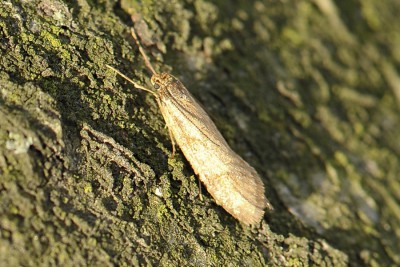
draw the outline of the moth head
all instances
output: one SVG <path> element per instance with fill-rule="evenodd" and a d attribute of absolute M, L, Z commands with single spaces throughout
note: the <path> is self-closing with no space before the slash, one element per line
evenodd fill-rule
<path fill-rule="evenodd" d="M 154 89 L 158 90 L 166 86 L 173 81 L 173 76 L 167 73 L 162 73 L 160 74 L 154 74 L 151 78 L 151 82 L 154 88 Z"/>

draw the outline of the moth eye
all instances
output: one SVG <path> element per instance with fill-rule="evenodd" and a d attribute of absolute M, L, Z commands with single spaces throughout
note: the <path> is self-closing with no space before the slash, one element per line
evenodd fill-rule
<path fill-rule="evenodd" d="M 153 85 L 154 89 L 158 90 L 160 87 L 160 85 L 156 83 Z"/>

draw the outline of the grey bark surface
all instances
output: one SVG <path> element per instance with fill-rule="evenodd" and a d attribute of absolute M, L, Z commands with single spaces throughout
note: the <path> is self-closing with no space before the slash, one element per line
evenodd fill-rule
<path fill-rule="evenodd" d="M 0 266 L 347 266 L 400 266 L 400 179 L 400 114 L 400 64 L 400 5 L 395 1 L 254 1 L 216 2 L 199 0 L 177 1 L 107 1 L 5 0 L 0 4 Z M 136 81 L 148 86 L 150 75 L 128 31 L 133 25 L 157 70 L 171 73 L 180 79 L 205 107 L 230 145 L 260 173 L 266 186 L 266 195 L 275 209 L 266 213 L 261 224 L 253 227 L 242 225 L 215 203 L 205 189 L 201 189 L 191 167 L 180 152 L 171 158 L 171 141 L 155 100 L 150 95 L 135 89 L 105 66 L 112 65 Z"/>

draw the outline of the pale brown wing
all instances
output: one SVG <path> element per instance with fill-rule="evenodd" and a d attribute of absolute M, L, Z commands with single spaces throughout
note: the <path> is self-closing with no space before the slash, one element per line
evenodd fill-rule
<path fill-rule="evenodd" d="M 222 206 L 237 219 L 247 224 L 253 224 L 259 222 L 262 218 L 265 207 L 271 207 L 264 195 L 264 187 L 262 182 L 255 170 L 233 151 L 230 148 L 208 115 L 180 82 L 178 84 L 174 84 L 173 88 L 160 94 L 160 107 L 168 126 L 173 134 L 176 141 L 197 174 L 217 203 Z"/>
<path fill-rule="evenodd" d="M 202 107 L 192 95 L 179 80 L 175 78 L 175 83 L 169 86 L 160 94 L 160 98 L 161 102 L 169 101 L 185 116 L 187 120 L 191 123 L 209 139 L 217 145 L 224 147 L 229 147 L 225 140 L 209 116 Z"/>
<path fill-rule="evenodd" d="M 267 208 L 273 208 L 269 203 L 265 197 L 264 192 L 265 192 L 264 185 L 260 177 L 254 168 L 252 167 L 238 155 L 232 151 L 236 155 L 231 155 L 232 160 L 229 164 L 228 170 L 225 174 L 232 178 L 231 179 L 232 185 L 239 191 L 241 195 L 253 205 L 261 209 Z"/>

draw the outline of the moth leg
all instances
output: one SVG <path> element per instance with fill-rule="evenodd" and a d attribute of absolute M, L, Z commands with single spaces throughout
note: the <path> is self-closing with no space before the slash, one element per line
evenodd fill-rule
<path fill-rule="evenodd" d="M 171 140 L 172 146 L 172 158 L 174 158 L 176 150 L 176 147 L 175 140 L 171 131 L 170 127 L 169 127 L 166 125 L 168 128 L 169 135 Z"/>
<path fill-rule="evenodd" d="M 200 201 L 203 201 L 202 192 L 201 182 L 199 178 L 198 180 L 199 184 L 199 197 Z"/>
<path fill-rule="evenodd" d="M 157 102 L 160 108 L 160 110 L 164 118 L 165 122 L 165 127 L 169 129 L 168 130 L 169 135 L 172 145 L 172 158 L 174 158 L 176 150 L 176 146 L 175 139 L 171 130 L 170 124 L 168 118 L 169 118 L 166 114 L 166 112 L 161 104 L 161 102 L 159 98 L 157 98 Z"/>

